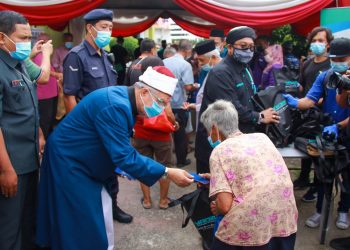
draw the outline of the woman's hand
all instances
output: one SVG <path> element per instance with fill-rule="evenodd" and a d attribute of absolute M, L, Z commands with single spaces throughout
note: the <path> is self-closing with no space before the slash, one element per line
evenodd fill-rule
<path fill-rule="evenodd" d="M 202 173 L 204 174 L 199 174 L 199 176 L 200 176 L 209 180 L 210 180 L 211 174 L 209 173 Z M 200 187 L 204 186 L 208 188 L 209 188 L 209 186 L 210 184 L 205 185 L 200 183 L 197 183 L 197 186 Z"/>
<path fill-rule="evenodd" d="M 211 201 L 210 206 L 211 213 L 216 216 L 219 214 L 217 210 L 216 201 Z"/>

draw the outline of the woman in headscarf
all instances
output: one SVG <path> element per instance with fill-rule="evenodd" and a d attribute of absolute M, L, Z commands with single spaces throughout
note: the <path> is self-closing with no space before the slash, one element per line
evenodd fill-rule
<path fill-rule="evenodd" d="M 282 46 L 278 44 L 276 44 L 269 46 L 265 51 L 265 56 L 264 58 L 267 63 L 267 65 L 264 70 L 262 76 L 261 82 L 260 89 L 264 89 L 269 86 L 273 86 L 276 85 L 275 80 L 273 74 L 273 70 L 282 68 L 284 64 L 283 61 L 283 53 Z"/>

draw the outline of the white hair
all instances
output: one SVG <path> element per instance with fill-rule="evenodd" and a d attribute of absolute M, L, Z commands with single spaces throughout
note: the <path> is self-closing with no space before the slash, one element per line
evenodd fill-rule
<path fill-rule="evenodd" d="M 217 100 L 217 101 L 209 105 L 207 109 L 202 113 L 200 120 L 203 124 L 207 131 L 211 131 L 213 125 L 215 125 L 222 134 L 226 137 L 230 136 L 229 135 L 238 131 L 238 113 L 236 109 L 232 103 L 228 101 L 222 100 Z"/>
<path fill-rule="evenodd" d="M 166 58 L 170 57 L 176 54 L 177 52 L 175 48 L 168 46 L 170 47 L 166 47 L 163 53 L 163 57 Z"/>
<path fill-rule="evenodd" d="M 220 57 L 220 52 L 216 49 L 213 50 L 208 52 L 204 54 L 205 57 L 210 58 L 213 56 L 218 57 L 216 58 Z"/>

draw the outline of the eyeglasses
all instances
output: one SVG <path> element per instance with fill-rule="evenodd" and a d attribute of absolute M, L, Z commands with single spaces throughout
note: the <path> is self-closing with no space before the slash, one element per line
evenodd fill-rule
<path fill-rule="evenodd" d="M 251 51 L 255 51 L 255 45 L 241 44 L 234 44 L 234 48 L 237 49 L 245 50 L 248 49 Z M 240 47 L 235 47 L 238 46 Z"/>
<path fill-rule="evenodd" d="M 159 97 L 149 89 L 149 93 L 150 93 L 152 98 L 155 98 L 159 105 L 163 107 L 167 106 L 166 105 L 165 101 L 161 98 Z"/>

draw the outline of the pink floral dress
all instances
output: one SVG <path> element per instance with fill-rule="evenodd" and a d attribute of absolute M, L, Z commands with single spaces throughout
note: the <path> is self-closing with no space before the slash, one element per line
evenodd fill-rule
<path fill-rule="evenodd" d="M 222 192 L 232 193 L 234 200 L 231 208 L 222 220 L 216 233 L 216 237 L 221 241 L 231 245 L 242 246 L 260 246 L 268 243 L 272 237 L 286 237 L 296 232 L 298 215 L 293 190 L 293 185 L 286 165 L 282 157 L 276 148 L 265 134 L 260 133 L 248 134 L 243 134 L 239 132 L 231 136 L 214 149 L 210 158 L 210 170 L 211 174 L 210 189 L 210 196 L 212 197 Z"/>

